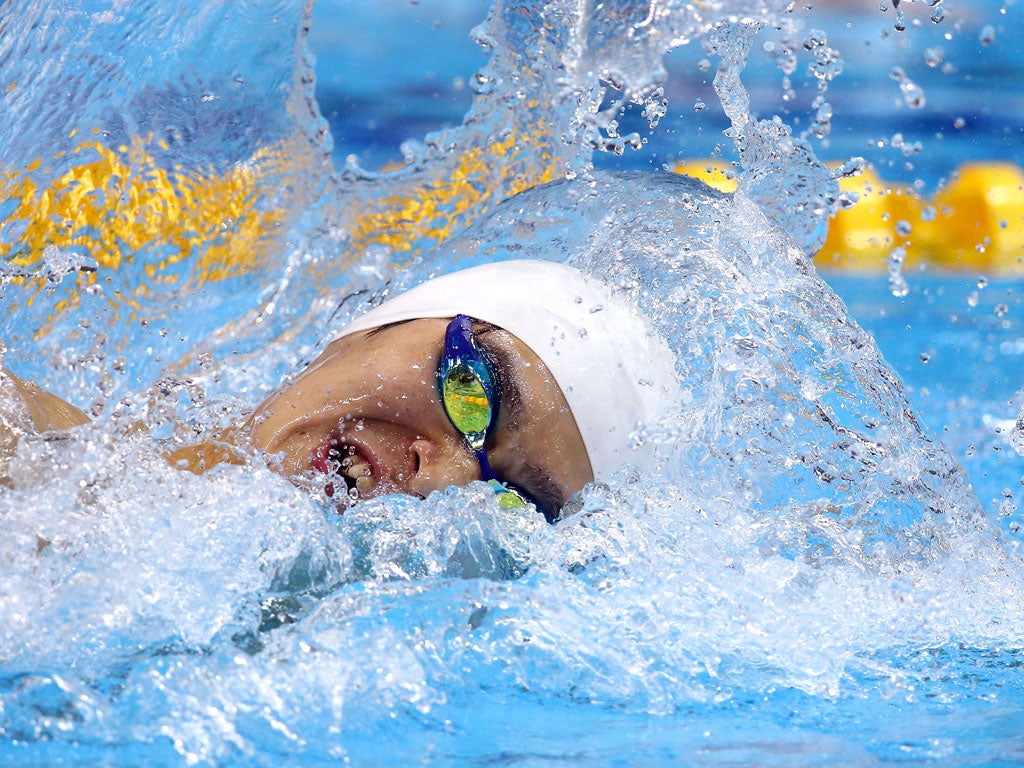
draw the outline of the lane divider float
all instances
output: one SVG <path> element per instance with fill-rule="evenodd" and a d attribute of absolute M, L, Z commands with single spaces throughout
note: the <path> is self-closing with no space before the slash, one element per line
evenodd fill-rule
<path fill-rule="evenodd" d="M 1024 170 L 1009 162 L 976 162 L 962 165 L 932 197 L 922 197 L 910 188 L 885 182 L 871 166 L 858 177 L 840 179 L 841 189 L 857 193 L 859 199 L 852 207 L 838 211 L 831 220 L 827 240 L 815 258 L 815 264 L 826 271 L 883 272 L 888 268 L 890 254 L 899 247 L 904 251 L 903 269 L 925 264 L 945 271 L 967 271 L 990 274 L 1024 274 Z M 728 163 L 695 160 L 677 164 L 673 171 L 696 177 L 720 191 L 733 192 L 737 185 Z"/>

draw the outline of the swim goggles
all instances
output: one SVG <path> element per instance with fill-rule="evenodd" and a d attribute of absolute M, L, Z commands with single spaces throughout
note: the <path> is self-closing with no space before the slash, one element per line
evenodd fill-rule
<path fill-rule="evenodd" d="M 500 400 L 495 377 L 492 372 L 490 363 L 479 348 L 473 335 L 470 317 L 458 313 L 447 326 L 444 351 L 436 373 L 439 393 L 444 410 L 448 418 L 473 452 L 479 464 L 483 480 L 497 493 L 499 506 L 514 507 L 526 506 L 528 502 L 523 494 L 501 482 L 490 466 L 485 446 L 487 430 L 496 417 L 496 405 Z"/>

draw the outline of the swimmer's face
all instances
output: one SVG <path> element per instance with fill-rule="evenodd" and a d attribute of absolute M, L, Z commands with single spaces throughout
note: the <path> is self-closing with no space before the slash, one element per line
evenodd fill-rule
<path fill-rule="evenodd" d="M 372 331 L 356 333 L 334 341 L 310 367 L 259 407 L 250 423 L 255 447 L 280 458 L 275 468 L 287 476 L 318 482 L 337 498 L 367 498 L 395 491 L 423 497 L 432 491 L 481 479 L 479 463 L 449 420 L 439 399 L 435 377 L 449 319 L 420 319 Z M 554 515 L 569 497 L 594 478 L 579 430 L 561 391 L 545 365 L 527 346 L 505 330 L 474 323 L 476 340 L 492 362 L 501 393 L 496 422 L 489 427 L 486 447 L 492 468 L 501 480 L 525 491 L 547 515 Z"/>

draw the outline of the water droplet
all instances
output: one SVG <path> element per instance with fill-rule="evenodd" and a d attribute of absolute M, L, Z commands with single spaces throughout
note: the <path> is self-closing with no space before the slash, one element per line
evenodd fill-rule
<path fill-rule="evenodd" d="M 953 127 L 958 130 L 962 129 L 966 123 L 965 119 L 961 117 L 956 117 L 953 123 Z"/>
<path fill-rule="evenodd" d="M 906 252 L 902 247 L 897 247 L 889 254 L 888 261 L 888 267 L 889 277 L 888 281 L 890 292 L 896 297 L 905 297 L 909 292 L 909 287 L 902 273 L 902 266 L 906 256 Z"/>
<path fill-rule="evenodd" d="M 925 106 L 926 100 L 923 89 L 915 83 L 909 80 L 907 80 L 900 84 L 900 89 L 903 95 L 905 103 L 912 109 L 919 109 Z"/>
<path fill-rule="evenodd" d="M 931 205 L 927 205 L 922 208 L 920 216 L 921 220 L 927 222 L 935 220 L 937 213 L 935 206 Z"/>
<path fill-rule="evenodd" d="M 982 275 L 977 278 L 977 286 L 980 291 L 987 287 L 988 283 L 987 276 Z"/>
<path fill-rule="evenodd" d="M 473 81 L 473 89 L 478 93 L 484 95 L 493 91 L 494 85 L 494 80 L 487 75 L 481 72 L 477 72 L 474 76 Z"/>
<path fill-rule="evenodd" d="M 1011 429 L 1007 439 L 1010 445 L 1019 455 L 1024 456 L 1024 408 L 1023 406 L 1016 419 L 1015 426 Z M 1024 477 L 1021 477 L 1021 484 L 1024 485 Z"/>
<path fill-rule="evenodd" d="M 706 109 L 706 105 L 702 99 L 698 98 L 693 106 L 694 111 L 698 113 Z"/>
<path fill-rule="evenodd" d="M 928 352 L 920 352 L 920 358 L 922 363 L 927 364 L 930 360 L 932 355 Z"/>
<path fill-rule="evenodd" d="M 977 291 L 973 291 L 967 295 L 967 302 L 968 306 L 973 308 L 978 306 L 979 301 L 979 297 Z"/>
<path fill-rule="evenodd" d="M 664 98 L 664 89 L 659 86 L 644 102 L 642 113 L 643 117 L 648 121 L 649 125 L 652 130 L 657 126 L 668 110 L 668 100 Z"/>
<path fill-rule="evenodd" d="M 978 40 L 981 45 L 986 46 L 991 45 L 995 40 L 995 28 L 991 25 L 985 25 L 980 31 Z"/>
<path fill-rule="evenodd" d="M 1009 307 L 1005 304 L 999 304 L 994 308 L 994 312 L 997 317 L 1002 317 L 1006 315 L 1009 311 Z"/>
<path fill-rule="evenodd" d="M 945 55 L 944 48 L 936 46 L 928 48 L 924 51 L 924 60 L 928 66 L 934 68 L 943 63 Z"/>
<path fill-rule="evenodd" d="M 901 32 L 905 30 L 906 28 L 905 14 L 900 6 L 900 0 L 893 0 L 893 7 L 896 12 L 896 19 L 894 25 L 895 30 Z"/>
<path fill-rule="evenodd" d="M 906 237 L 910 235 L 912 231 L 912 225 L 908 222 L 904 220 L 899 220 L 896 225 L 896 230 L 898 234 L 902 237 Z"/>
<path fill-rule="evenodd" d="M 890 275 L 888 283 L 890 291 L 894 297 L 901 298 L 907 296 L 909 292 L 909 286 L 902 274 Z"/>

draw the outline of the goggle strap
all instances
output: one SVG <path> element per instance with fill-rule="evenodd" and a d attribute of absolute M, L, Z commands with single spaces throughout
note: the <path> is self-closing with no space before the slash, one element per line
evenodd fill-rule
<path fill-rule="evenodd" d="M 479 463 L 481 470 L 481 476 L 484 481 L 498 480 L 496 473 L 491 468 L 484 448 L 474 451 L 476 457 Z"/>

